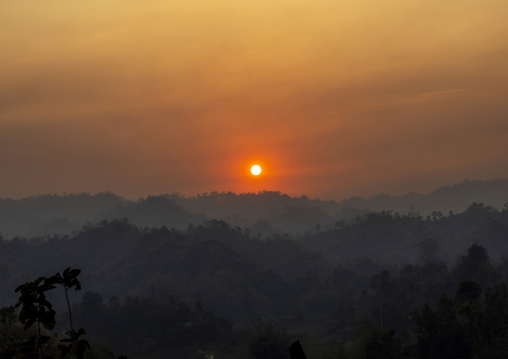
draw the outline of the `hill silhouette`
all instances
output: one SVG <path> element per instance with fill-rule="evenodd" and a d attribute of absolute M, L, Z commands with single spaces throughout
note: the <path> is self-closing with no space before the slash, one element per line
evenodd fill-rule
<path fill-rule="evenodd" d="M 278 192 L 241 193 L 219 192 L 207 193 L 193 197 L 185 197 L 175 193 L 152 196 L 134 201 L 110 193 L 66 195 L 43 195 L 18 200 L 0 199 L 0 235 L 9 238 L 20 236 L 31 237 L 58 234 L 72 234 L 88 223 L 96 223 L 104 219 L 128 218 L 130 222 L 140 227 L 149 227 L 164 226 L 181 230 L 186 229 L 189 225 L 198 226 L 211 219 L 223 220 L 232 225 L 248 229 L 254 236 L 269 237 L 276 233 L 308 234 L 335 227 L 338 222 L 371 212 L 392 211 L 400 214 L 415 213 L 425 216 L 435 213 L 464 212 L 475 201 L 501 210 L 508 201 L 508 180 L 497 179 L 486 181 L 465 181 L 459 184 L 441 187 L 426 195 L 411 193 L 402 196 L 380 195 L 366 198 L 358 197 L 349 198 L 339 202 L 311 199 L 306 196 L 294 197 Z"/>

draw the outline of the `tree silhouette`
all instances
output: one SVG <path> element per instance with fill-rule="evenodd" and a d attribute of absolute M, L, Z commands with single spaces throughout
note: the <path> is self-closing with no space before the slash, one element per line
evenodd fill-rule
<path fill-rule="evenodd" d="M 69 289 L 74 288 L 76 291 L 81 289 L 81 285 L 77 277 L 81 271 L 80 269 L 72 269 L 68 266 L 61 275 L 59 272 L 49 278 L 41 277 L 32 282 L 27 282 L 17 287 L 15 291 L 21 293 L 15 308 L 22 306 L 17 320 L 24 325 L 24 331 L 28 330 L 33 324 L 37 323 L 37 336 L 32 336 L 15 354 L 16 358 L 20 357 L 52 359 L 54 356 L 44 355 L 44 344 L 50 340 L 50 336 L 43 334 L 42 329 L 52 330 L 56 324 L 55 317 L 56 313 L 53 309 L 53 305 L 46 299 L 46 292 L 55 289 L 57 285 L 61 285 L 64 289 L 65 296 L 69 313 L 70 330 L 65 333 L 69 336 L 60 340 L 58 347 L 60 354 L 60 358 L 69 358 L 74 357 L 78 359 L 83 359 L 85 350 L 90 349 L 90 345 L 87 340 L 80 338 L 85 335 L 85 331 L 82 327 L 76 331 L 73 326 L 72 315 L 68 293 Z"/>

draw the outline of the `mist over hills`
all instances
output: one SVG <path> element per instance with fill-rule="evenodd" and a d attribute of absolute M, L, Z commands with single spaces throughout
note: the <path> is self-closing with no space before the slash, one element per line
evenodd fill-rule
<path fill-rule="evenodd" d="M 221 220 L 208 220 L 205 225 L 189 226 L 184 230 L 170 229 L 164 226 L 150 227 L 137 227 L 126 219 L 103 220 L 96 224 L 89 224 L 72 236 L 37 237 L 28 239 L 18 238 L 0 241 L 0 278 L 5 288 L 15 288 L 17 284 L 48 273 L 54 273 L 70 265 L 83 269 L 82 283 L 87 289 L 97 292 L 105 297 L 148 296 L 161 292 L 175 294 L 187 302 L 201 301 L 211 308 L 213 312 L 234 322 L 246 324 L 258 318 L 299 315 L 305 316 L 306 311 L 312 309 L 313 317 L 334 309 L 335 302 L 329 298 L 341 294 L 345 287 L 354 292 L 368 285 L 371 277 L 385 268 L 396 271 L 408 264 L 415 266 L 426 264 L 431 271 L 453 268 L 473 244 L 481 245 L 487 251 L 492 262 L 508 267 L 508 209 L 498 210 L 482 204 L 472 204 L 465 212 L 441 216 L 436 213 L 428 218 L 412 214 L 400 215 L 387 212 L 373 212 L 346 223 L 341 222 L 333 228 L 298 236 L 274 234 L 271 238 L 260 238 L 244 228 L 233 226 Z M 13 303 L 15 298 L 14 290 L 0 292 L 0 303 Z"/>
<path fill-rule="evenodd" d="M 228 337 L 223 351 L 230 354 L 232 346 L 244 350 L 252 335 L 241 332 L 258 320 L 275 321 L 291 330 L 292 335 L 329 343 L 329 339 L 351 342 L 360 328 L 394 328 L 408 344 L 413 340 L 411 310 L 426 303 L 435 305 L 443 293 L 453 298 L 456 287 L 467 279 L 486 289 L 508 278 L 508 180 L 472 181 L 441 188 L 427 195 L 379 196 L 365 199 L 352 198 L 339 202 L 288 196 L 277 192 L 263 192 L 256 194 L 212 193 L 188 198 L 175 194 L 153 196 L 133 201 L 111 194 L 48 195 L 18 200 L 0 200 L 0 280 L 5 290 L 0 292 L 0 305 L 12 305 L 16 300 L 14 289 L 21 283 L 58 272 L 69 266 L 82 269 L 83 293 L 73 293 L 74 307 L 91 338 L 105 343 L 116 351 L 134 353 L 156 359 L 158 351 L 165 353 L 162 357 L 197 358 L 178 354 L 175 350 L 190 344 L 198 353 L 203 345 L 201 333 L 214 333 L 209 327 L 203 327 L 202 314 L 208 312 L 208 324 L 223 323 Z M 157 334 L 169 328 L 188 338 L 175 340 L 168 348 L 167 336 Z M 49 297 L 62 312 L 65 303 L 51 292 Z M 134 310 L 138 319 L 124 322 Z M 15 233 L 27 233 L 22 237 L 7 233 Z M 115 325 L 116 331 L 104 330 Z M 207 344 L 211 348 L 218 338 Z"/>
<path fill-rule="evenodd" d="M 411 192 L 402 196 L 378 195 L 364 199 L 360 197 L 350 198 L 340 202 L 351 207 L 363 208 L 367 208 L 373 211 L 393 210 L 400 213 L 417 212 L 424 216 L 428 215 L 435 211 L 440 211 L 443 213 L 450 211 L 457 212 L 462 212 L 474 202 L 480 203 L 500 209 L 507 203 L 508 195 L 508 180 L 504 179 L 494 179 L 486 181 L 472 181 L 466 180 L 458 184 L 443 186 L 426 195 L 418 194 Z"/>
<path fill-rule="evenodd" d="M 274 315 L 281 310 L 273 300 L 277 298 L 283 303 L 288 303 L 287 293 L 294 291 L 309 274 L 324 275 L 339 264 L 348 268 L 363 267 L 367 277 L 383 266 L 399 266 L 405 263 L 415 264 L 430 260 L 453 266 L 457 258 L 464 254 L 471 245 L 479 244 L 486 248 L 493 262 L 508 263 L 508 225 L 507 208 L 502 211 L 480 204 L 473 204 L 464 212 L 447 216 L 422 217 L 413 214 L 399 215 L 386 212 L 373 212 L 355 220 L 297 238 L 289 235 L 277 235 L 264 239 L 253 236 L 246 230 L 215 219 L 197 227 L 191 226 L 184 230 L 170 229 L 164 226 L 152 227 L 137 227 L 126 219 L 104 220 L 95 225 L 89 224 L 72 236 L 37 237 L 25 239 L 0 240 L 0 254 L 2 261 L 0 276 L 4 284 L 15 288 L 15 283 L 46 273 L 56 272 L 70 263 L 84 270 L 83 280 L 89 288 L 106 296 L 146 295 L 153 287 L 177 294 L 187 301 L 202 300 L 220 315 L 240 321 L 252 320 L 258 315 Z M 0 300 L 8 303 L 13 300 L 14 292 L 1 293 Z M 254 313 L 250 308 L 258 308 Z"/>
<path fill-rule="evenodd" d="M 276 233 L 308 234 L 326 228 L 333 228 L 337 222 L 350 219 L 369 212 L 392 211 L 402 214 L 415 213 L 426 216 L 438 211 L 445 215 L 448 211 L 461 212 L 474 202 L 480 203 L 500 209 L 508 202 L 508 179 L 495 179 L 486 181 L 466 181 L 453 185 L 441 187 L 428 194 L 409 193 L 401 196 L 395 196 L 382 194 L 368 198 L 354 197 L 338 201 L 311 199 L 306 196 L 294 197 L 278 192 L 243 193 L 219 192 L 206 193 L 192 197 L 186 197 L 176 193 L 142 198 L 136 201 L 127 199 L 111 193 L 58 195 L 50 194 L 16 200 L 10 199 L 0 199 L 0 235 L 7 238 L 18 236 L 31 237 L 58 234 L 70 234 L 81 229 L 86 223 L 95 223 L 105 219 L 128 218 L 131 223 L 141 227 L 155 227 L 164 225 L 169 228 L 184 229 L 191 225 L 201 225 L 211 219 L 221 219 L 234 226 L 245 228 L 255 235 L 262 236 L 270 236 Z"/>

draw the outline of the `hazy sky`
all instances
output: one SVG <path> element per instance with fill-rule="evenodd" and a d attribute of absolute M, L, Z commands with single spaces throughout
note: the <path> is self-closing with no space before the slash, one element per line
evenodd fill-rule
<path fill-rule="evenodd" d="M 382 193 L 428 192 L 436 187 L 469 179 L 508 178 L 508 0 L 429 0 L 192 0 L 76 0 L 0 0 L 0 197 L 21 197 L 44 193 L 113 192 L 131 198 L 174 191 L 189 195 L 213 191 L 256 192 L 263 189 L 327 199 Z M 265 169 L 259 179 L 249 175 L 248 167 L 256 161 Z"/>

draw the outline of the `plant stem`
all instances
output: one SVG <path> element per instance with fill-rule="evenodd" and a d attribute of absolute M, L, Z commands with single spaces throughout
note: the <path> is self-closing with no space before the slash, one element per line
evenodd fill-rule
<path fill-rule="evenodd" d="M 73 333 L 74 331 L 72 317 L 71 309 L 69 300 L 68 295 L 68 287 L 66 286 L 64 286 L 66 299 L 68 308 L 70 323 L 71 329 Z"/>
<path fill-rule="evenodd" d="M 40 321 L 38 315 L 37 316 L 38 335 L 37 343 L 36 341 L 36 347 L 37 355 L 40 359 L 43 355 L 44 357 L 43 349 L 40 343 L 41 338 L 41 334 Z M 40 304 L 38 304 L 38 313 L 40 313 Z"/>

